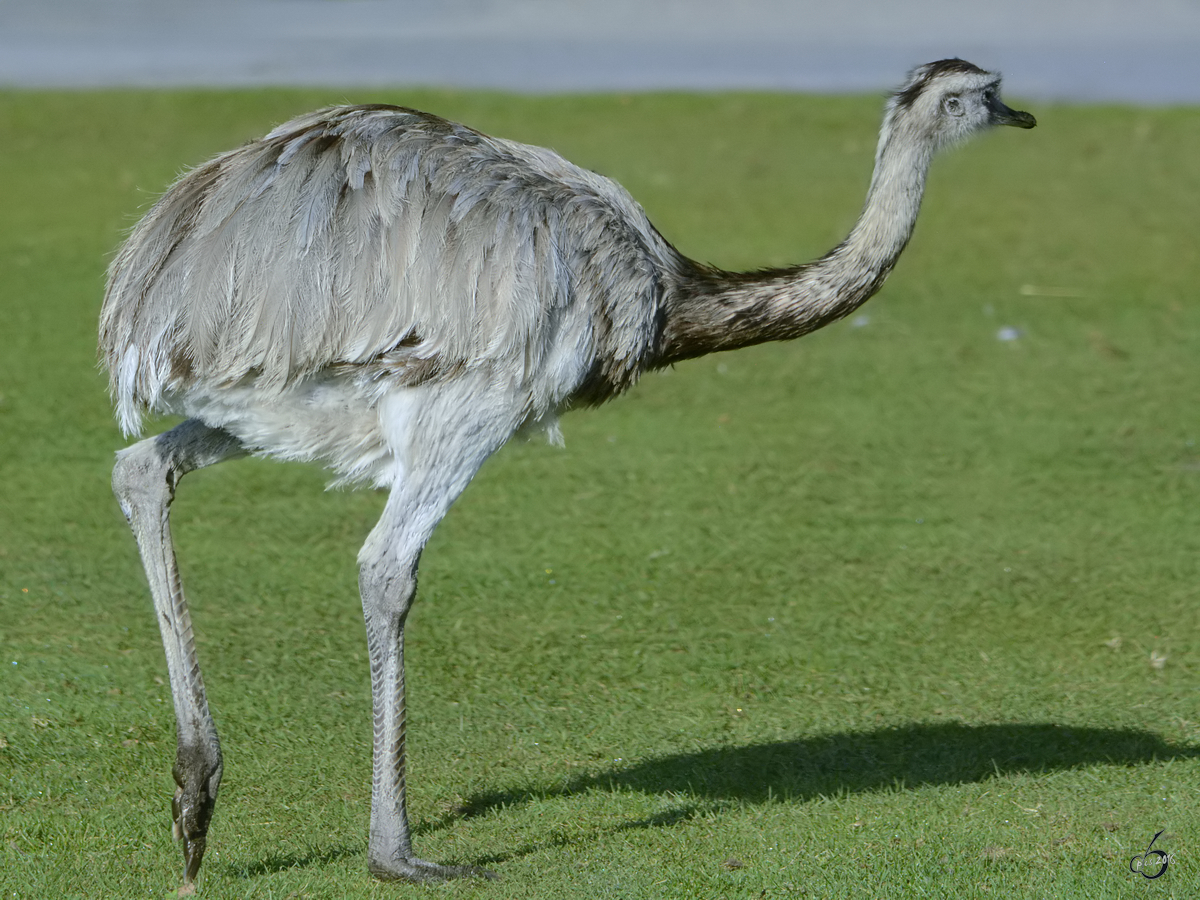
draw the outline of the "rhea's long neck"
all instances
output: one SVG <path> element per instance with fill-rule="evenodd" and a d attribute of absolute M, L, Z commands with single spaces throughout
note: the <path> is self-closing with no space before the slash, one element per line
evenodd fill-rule
<path fill-rule="evenodd" d="M 888 139 L 885 128 L 863 212 L 848 237 L 818 261 L 792 268 L 735 274 L 686 261 L 677 281 L 668 286 L 664 296 L 665 328 L 661 365 L 710 353 L 770 341 L 798 338 L 848 314 L 879 290 L 909 240 L 917 218 L 933 149 L 924 142 Z"/>

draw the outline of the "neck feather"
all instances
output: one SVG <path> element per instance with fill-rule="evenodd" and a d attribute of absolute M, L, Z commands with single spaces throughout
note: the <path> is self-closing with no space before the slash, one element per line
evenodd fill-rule
<path fill-rule="evenodd" d="M 727 272 L 683 259 L 677 278 L 667 288 L 664 297 L 665 326 L 661 366 L 716 351 L 802 336 L 850 313 L 878 291 L 907 244 L 916 223 L 933 149 L 929 141 L 912 140 L 885 125 L 864 209 L 846 240 L 815 262 L 791 268 L 744 273 Z"/>

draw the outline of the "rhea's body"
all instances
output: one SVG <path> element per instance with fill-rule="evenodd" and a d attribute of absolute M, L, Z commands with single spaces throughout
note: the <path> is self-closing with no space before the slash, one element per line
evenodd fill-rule
<path fill-rule="evenodd" d="M 137 431 L 140 406 L 194 417 L 231 432 L 250 447 L 285 458 L 320 460 L 344 478 L 389 486 L 397 476 L 385 434 L 420 407 L 420 395 L 462 380 L 504 381 L 512 426 L 552 422 L 570 402 L 601 400 L 631 384 L 662 344 L 662 283 L 683 260 L 651 226 L 640 206 L 618 185 L 542 149 L 492 138 L 426 114 L 392 107 L 351 107 L 321 111 L 293 122 L 188 174 L 148 215 L 114 264 L 109 296 L 122 300 L 106 306 L 101 330 L 122 426 Z M 411 399 L 379 408 L 381 398 L 398 393 Z"/>

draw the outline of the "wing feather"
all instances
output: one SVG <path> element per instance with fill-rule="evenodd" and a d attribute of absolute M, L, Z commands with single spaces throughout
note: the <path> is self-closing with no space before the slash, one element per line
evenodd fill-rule
<path fill-rule="evenodd" d="M 606 368 L 631 370 L 654 336 L 659 271 L 675 253 L 650 226 L 640 208 L 617 184 L 572 166 L 552 152 L 492 138 L 435 117 L 394 107 L 345 107 L 319 111 L 284 124 L 262 139 L 228 153 L 180 178 L 136 227 L 112 264 L 101 322 L 101 344 L 123 428 L 136 432 L 142 407 L 163 408 L 165 396 L 219 389 L 252 380 L 265 397 L 331 366 L 367 366 L 379 360 L 431 377 L 470 366 L 510 364 L 515 381 L 528 381 L 556 358 L 568 382 L 606 353 L 626 360 Z M 622 332 L 604 348 L 599 337 Z M 569 367 L 563 362 L 572 352 L 581 358 Z"/>

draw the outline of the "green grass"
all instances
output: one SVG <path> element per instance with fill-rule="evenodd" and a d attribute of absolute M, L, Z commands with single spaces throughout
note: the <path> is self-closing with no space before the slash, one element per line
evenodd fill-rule
<path fill-rule="evenodd" d="M 364 870 L 369 793 L 369 688 L 353 558 L 383 503 L 372 493 L 325 493 L 319 470 L 250 459 L 194 474 L 182 486 L 173 521 L 210 695 L 226 752 L 226 772 L 200 888 L 209 897 L 753 898 L 772 897 L 1196 897 L 1200 831 L 1200 482 L 1198 244 L 1200 109 L 1037 106 L 1038 130 L 1000 132 L 937 161 L 915 240 L 862 327 L 845 321 L 805 340 L 694 361 L 648 378 L 625 399 L 565 419 L 566 449 L 514 444 L 490 461 L 428 546 L 409 634 L 412 809 L 419 853 L 440 861 L 489 865 L 503 880 L 420 888 L 372 883 Z M 624 183 L 685 253 L 733 268 L 811 259 L 841 238 L 858 212 L 871 164 L 880 101 L 756 95 L 523 98 L 489 94 L 263 92 L 0 94 L 0 897 L 169 897 L 182 866 L 168 829 L 174 728 L 158 636 L 136 550 L 107 487 L 116 433 L 93 349 L 105 265 L 125 229 L 178 171 L 314 105 L 344 100 L 404 102 L 559 151 Z M 1160 829 L 1173 866 L 1156 882 L 1130 874 L 1127 864 Z"/>

